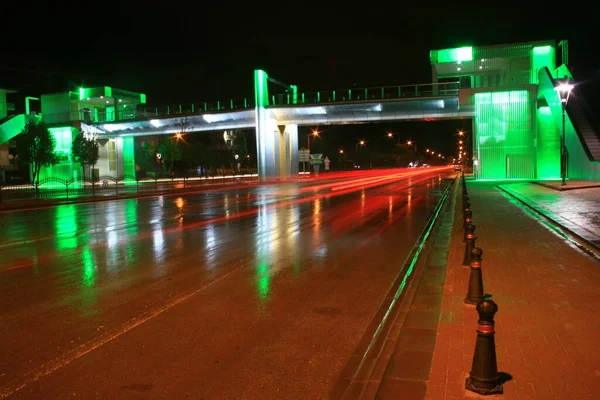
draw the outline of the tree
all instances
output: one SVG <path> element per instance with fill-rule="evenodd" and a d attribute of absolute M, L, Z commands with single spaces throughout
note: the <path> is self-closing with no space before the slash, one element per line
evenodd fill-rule
<path fill-rule="evenodd" d="M 77 162 L 81 164 L 83 171 L 83 177 L 85 178 L 86 167 L 92 166 L 97 163 L 99 156 L 99 145 L 94 137 L 89 138 L 82 132 L 79 133 L 72 142 L 72 156 L 75 162 Z"/>
<path fill-rule="evenodd" d="M 233 140 L 235 153 L 239 155 L 239 160 L 245 160 L 248 153 L 247 137 L 244 131 L 240 129 L 234 131 L 233 136 Z"/>
<path fill-rule="evenodd" d="M 184 134 L 192 129 L 192 127 L 187 117 L 179 119 L 176 123 L 177 131 L 173 137 L 165 138 L 159 142 L 156 152 L 162 155 L 163 166 L 168 173 L 172 175 L 174 163 L 182 159 L 182 151 L 179 145 L 179 141 L 183 139 Z"/>
<path fill-rule="evenodd" d="M 224 174 L 226 166 L 231 164 L 233 159 L 232 153 L 227 145 L 224 140 L 222 132 L 211 132 L 210 139 L 210 162 L 213 170 L 219 170 Z"/>
<path fill-rule="evenodd" d="M 56 164 L 61 160 L 55 152 L 56 140 L 46 125 L 42 122 L 37 123 L 31 119 L 17 138 L 18 159 L 23 163 L 29 163 L 30 167 L 32 181 L 35 185 L 39 180 L 40 172 L 42 167 Z"/>
<path fill-rule="evenodd" d="M 192 130 L 192 126 L 187 117 L 186 117 L 179 119 L 176 123 L 177 128 L 178 132 L 177 133 L 179 138 L 185 134 L 186 133 Z"/>
<path fill-rule="evenodd" d="M 208 149 L 203 143 L 198 140 L 191 139 L 187 142 L 187 146 L 182 146 L 182 159 L 187 165 L 187 166 L 197 170 L 198 166 L 200 166 L 204 164 L 208 164 L 210 159 Z"/>
<path fill-rule="evenodd" d="M 178 143 L 179 138 L 167 137 L 161 140 L 158 145 L 157 151 L 161 156 L 163 163 L 163 167 L 170 175 L 173 170 L 174 163 L 182 159 L 182 152 L 180 147 Z"/>

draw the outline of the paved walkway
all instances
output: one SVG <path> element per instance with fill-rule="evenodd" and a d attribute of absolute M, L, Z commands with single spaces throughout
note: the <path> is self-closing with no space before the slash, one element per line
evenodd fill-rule
<path fill-rule="evenodd" d="M 600 332 L 600 297 L 598 293 L 600 282 L 600 262 L 568 244 L 563 238 L 529 215 L 492 184 L 483 182 L 468 182 L 477 237 L 476 245 L 484 250 L 482 265 L 485 292 L 492 295 L 499 308 L 496 318 L 496 346 L 499 371 L 509 374 L 513 378 L 505 383 L 503 399 L 586 399 L 597 398 L 600 391 L 600 347 L 597 343 Z M 461 241 L 461 221 L 457 217 L 454 224 L 439 322 L 427 388 L 426 398 L 434 400 L 472 398 L 481 397 L 465 390 L 465 379 L 470 371 L 476 337 L 477 315 L 475 308 L 464 304 L 470 269 L 460 266 L 465 251 Z M 462 203 L 457 200 L 457 213 Z"/>
<path fill-rule="evenodd" d="M 600 187 L 600 182 L 596 181 L 567 180 L 564 186 L 561 181 L 536 181 L 533 183 L 547 187 L 554 190 L 560 191 L 564 191 L 576 189 L 591 188 L 596 188 Z"/>
<path fill-rule="evenodd" d="M 592 188 L 572 190 L 559 192 L 533 183 L 512 183 L 499 185 L 499 187 L 526 203 L 542 214 L 571 231 L 584 240 L 600 249 L 600 188 Z"/>

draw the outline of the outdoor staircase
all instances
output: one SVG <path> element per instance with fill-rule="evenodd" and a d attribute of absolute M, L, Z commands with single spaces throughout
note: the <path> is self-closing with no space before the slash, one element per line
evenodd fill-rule
<path fill-rule="evenodd" d="M 573 96 L 572 95 L 567 104 L 567 113 L 579 136 L 590 161 L 600 162 L 600 136 L 597 129 L 592 125 L 590 113 L 586 113 L 586 106 L 582 99 Z"/>

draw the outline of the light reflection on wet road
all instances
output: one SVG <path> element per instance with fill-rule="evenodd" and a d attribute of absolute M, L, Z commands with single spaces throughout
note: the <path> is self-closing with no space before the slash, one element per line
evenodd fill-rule
<path fill-rule="evenodd" d="M 283 393 L 306 398 L 324 397 L 349 356 L 439 199 L 445 170 L 397 170 L 406 176 L 384 186 L 363 189 L 351 178 L 364 175 L 344 175 L 338 179 L 232 189 L 191 195 L 65 206 L 24 212 L 0 214 L 0 335 L 0 397 L 25 384 L 13 397 L 62 398 L 66 392 L 90 398 L 168 398 L 191 393 L 191 397 L 277 398 Z"/>

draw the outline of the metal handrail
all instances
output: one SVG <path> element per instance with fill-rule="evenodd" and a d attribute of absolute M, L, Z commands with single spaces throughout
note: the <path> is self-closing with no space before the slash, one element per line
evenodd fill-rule
<path fill-rule="evenodd" d="M 410 99 L 428 97 L 446 97 L 458 95 L 459 82 L 451 82 L 449 83 L 436 83 L 349 89 L 312 92 L 274 94 L 269 97 L 269 106 L 275 107 L 325 103 L 381 100 Z M 220 112 L 246 110 L 254 108 L 254 101 L 247 98 L 233 99 L 225 102 L 215 101 L 149 107 L 145 106 L 108 112 L 93 113 L 82 110 L 68 114 L 54 115 L 43 115 L 52 124 L 69 120 L 79 120 L 90 123 L 116 122 L 120 121 L 150 119 L 158 117 L 179 116 L 186 116 L 211 112 Z"/>
<path fill-rule="evenodd" d="M 289 93 L 284 94 L 270 95 L 270 106 L 279 106 L 305 104 L 315 104 L 335 102 L 360 101 L 402 99 L 429 97 L 441 97 L 454 96 L 458 95 L 459 86 L 459 82 L 452 82 L 448 83 L 441 83 L 395 86 L 388 86 L 369 88 L 357 88 L 342 90 L 334 90 L 304 93 L 300 93 L 295 96 Z"/>

